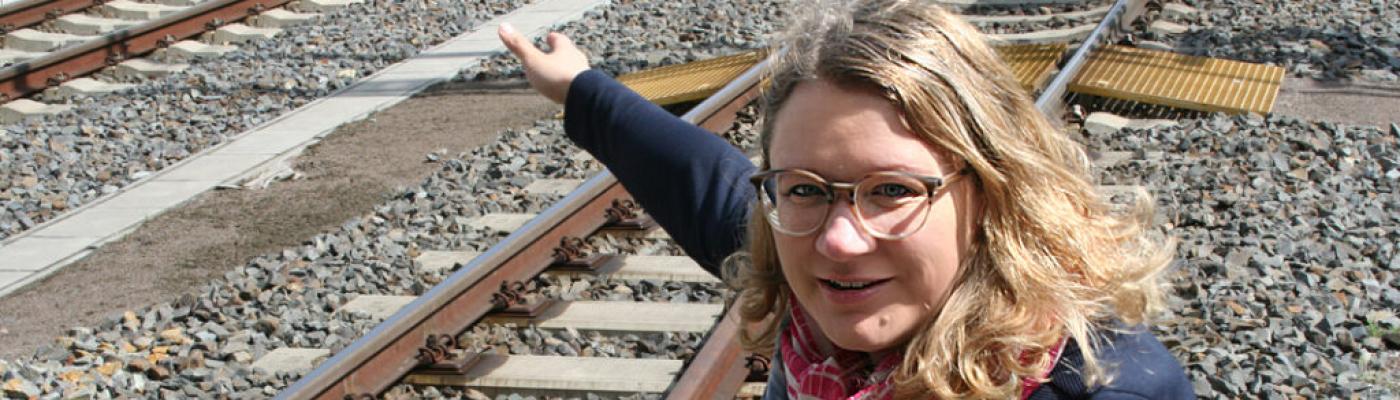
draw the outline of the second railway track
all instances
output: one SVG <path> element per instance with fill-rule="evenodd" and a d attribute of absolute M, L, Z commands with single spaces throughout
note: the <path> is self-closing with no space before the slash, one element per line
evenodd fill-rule
<path fill-rule="evenodd" d="M 126 86 L 112 83 L 104 85 L 89 79 L 76 84 L 67 82 L 108 67 L 116 67 L 119 75 L 134 77 L 160 76 L 178 71 L 188 65 L 131 59 L 142 57 L 158 49 L 173 48 L 172 60 L 216 56 L 229 50 L 228 45 L 269 38 L 288 25 L 308 22 L 318 16 L 280 10 L 287 0 L 213 0 L 198 2 L 139 3 L 122 0 L 95 5 L 96 13 L 81 13 L 85 8 L 76 8 L 57 1 L 19 3 L 0 10 L 0 18 L 27 15 L 33 10 L 47 8 L 44 24 L 29 21 L 29 27 L 7 29 L 0 61 L 7 65 L 0 73 L 0 99 L 15 100 L 50 87 L 64 87 L 70 95 L 101 93 L 97 88 L 116 90 Z M 209 43 L 184 40 L 198 37 L 206 32 L 213 32 Z M 257 27 L 242 24 L 243 19 L 252 17 L 257 21 Z M 30 20 L 18 19 L 13 23 L 21 24 Z"/>

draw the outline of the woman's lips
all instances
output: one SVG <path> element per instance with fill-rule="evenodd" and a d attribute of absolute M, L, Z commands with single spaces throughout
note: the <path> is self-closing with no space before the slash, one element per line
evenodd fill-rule
<path fill-rule="evenodd" d="M 887 278 L 874 280 L 819 279 L 821 291 L 826 298 L 833 304 L 854 304 L 865 300 L 876 294 L 880 290 L 892 280 Z"/>

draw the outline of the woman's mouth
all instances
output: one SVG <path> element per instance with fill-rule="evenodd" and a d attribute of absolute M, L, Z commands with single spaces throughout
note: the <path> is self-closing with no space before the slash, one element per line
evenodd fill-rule
<path fill-rule="evenodd" d="M 852 304 L 857 303 L 870 297 L 875 294 L 878 290 L 892 280 L 888 279 L 868 280 L 844 280 L 818 279 L 822 284 L 822 292 L 829 301 L 835 304 Z"/>
<path fill-rule="evenodd" d="M 844 281 L 821 279 L 821 280 L 829 289 L 846 291 L 849 290 L 861 290 L 888 281 L 889 279 L 876 280 L 872 281 Z"/>

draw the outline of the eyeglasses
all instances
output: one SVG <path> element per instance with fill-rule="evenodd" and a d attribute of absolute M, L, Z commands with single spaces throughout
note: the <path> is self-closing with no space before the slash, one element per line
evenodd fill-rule
<path fill-rule="evenodd" d="M 925 224 L 928 212 L 939 191 L 970 173 L 971 168 L 967 167 L 943 177 L 936 177 L 889 171 L 871 173 L 852 183 L 831 182 L 812 172 L 799 169 L 785 169 L 765 171 L 756 174 L 750 179 L 759 193 L 762 211 L 773 228 L 780 233 L 790 236 L 806 236 L 822 228 L 828 220 L 831 207 L 840 191 L 847 192 L 845 198 L 852 205 L 857 224 L 874 237 L 886 240 L 898 240 L 910 236 Z"/>

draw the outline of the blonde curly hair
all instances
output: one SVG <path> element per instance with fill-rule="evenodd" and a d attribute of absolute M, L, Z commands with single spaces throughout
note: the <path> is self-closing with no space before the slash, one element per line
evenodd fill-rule
<path fill-rule="evenodd" d="M 1064 337 L 1075 341 L 1083 350 L 1085 384 L 1104 383 L 1111 375 L 1093 352 L 1098 345 L 1095 332 L 1146 323 L 1161 307 L 1160 277 L 1172 259 L 1174 242 L 1152 239 L 1146 229 L 1153 213 L 1151 198 L 1140 192 L 1127 213 L 1113 213 L 1095 187 L 1084 150 L 1040 113 L 983 35 L 960 18 L 927 0 L 859 0 L 819 4 L 793 25 L 781 43 L 785 50 L 771 72 L 760 139 L 767 170 L 774 118 L 798 84 L 818 79 L 846 87 L 873 87 L 899 111 L 912 132 L 970 166 L 983 206 L 971 254 L 962 262 L 945 305 L 904 347 L 904 360 L 893 375 L 898 398 L 1006 398 L 1018 395 L 1022 377 L 1036 377 L 1053 361 L 1050 352 Z M 740 292 L 737 300 L 743 320 L 752 328 L 741 335 L 745 348 L 760 354 L 772 353 L 791 291 L 782 275 L 770 225 L 756 207 L 749 223 L 749 251 L 726 261 Z"/>

